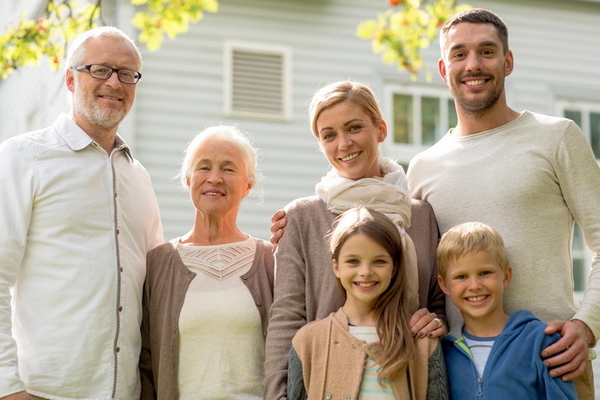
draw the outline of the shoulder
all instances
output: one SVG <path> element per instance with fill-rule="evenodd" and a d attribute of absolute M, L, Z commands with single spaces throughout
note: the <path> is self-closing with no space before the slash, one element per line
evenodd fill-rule
<path fill-rule="evenodd" d="M 324 212 L 328 210 L 326 205 L 318 196 L 315 195 L 306 197 L 299 198 L 294 200 L 284 207 L 284 209 L 286 212 L 286 216 L 292 213 L 295 214 L 303 214 L 313 212 Z"/>

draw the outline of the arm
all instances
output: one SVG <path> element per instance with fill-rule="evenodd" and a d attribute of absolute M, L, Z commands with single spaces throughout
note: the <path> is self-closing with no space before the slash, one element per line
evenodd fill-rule
<path fill-rule="evenodd" d="M 600 205 L 600 170 L 589 145 L 580 130 L 574 123 L 570 122 L 565 131 L 554 165 L 559 184 L 566 204 L 571 214 L 583 230 L 587 246 L 594 252 L 591 270 L 583 300 L 579 309 L 570 321 L 552 321 L 547 328 L 546 333 L 559 332 L 562 337 L 560 341 L 544 350 L 541 356 L 549 358 L 544 361 L 553 374 L 562 375 L 564 380 L 571 380 L 583 373 L 588 359 L 587 348 L 594 346 L 600 333 L 600 267 L 600 216 L 598 209 Z M 561 351 L 565 352 L 557 355 Z"/>
<path fill-rule="evenodd" d="M 307 321 L 306 311 L 305 278 L 306 265 L 301 252 L 301 242 L 298 222 L 292 213 L 286 228 L 286 234 L 281 240 L 275 254 L 275 278 L 274 301 L 270 311 L 270 317 L 266 345 L 264 392 L 264 398 L 270 400 L 285 398 L 288 369 L 288 364 L 292 340 L 295 334 Z"/>
<path fill-rule="evenodd" d="M 430 357 L 428 363 L 428 377 L 427 400 L 445 400 L 449 399 L 449 391 L 448 382 L 445 363 L 441 345 L 440 343 Z"/>
<path fill-rule="evenodd" d="M 24 384 L 20 378 L 18 370 L 17 349 L 16 343 L 12 335 L 12 312 L 10 288 L 16 284 L 18 274 L 26 249 L 28 232 L 32 213 L 34 198 L 34 162 L 24 150 L 12 142 L 5 142 L 0 145 L 0 184 L 3 193 L 0 199 L 0 261 L 0 395 L 13 395 L 15 399 L 28 399 Z"/>
<path fill-rule="evenodd" d="M 423 201 L 413 200 L 411 205 L 412 217 L 411 227 L 407 231 L 413 241 L 417 253 L 419 280 L 419 293 L 420 309 L 412 317 L 410 322 L 412 330 L 418 338 L 428 337 L 441 337 L 447 333 L 447 324 L 445 314 L 445 296 L 437 282 L 438 273 L 436 259 L 436 251 L 439 238 L 437 223 L 431 206 Z"/>
<path fill-rule="evenodd" d="M 303 378 L 303 370 L 302 363 L 297 354 L 293 346 L 290 353 L 288 372 L 287 394 L 289 400 L 307 400 L 307 395 L 306 390 Z"/>

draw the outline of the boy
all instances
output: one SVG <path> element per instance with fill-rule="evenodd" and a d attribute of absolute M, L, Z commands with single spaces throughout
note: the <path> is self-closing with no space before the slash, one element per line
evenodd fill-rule
<path fill-rule="evenodd" d="M 442 290 L 459 309 L 464 320 L 464 326 L 454 327 L 444 339 L 443 346 L 448 373 L 451 397 L 455 399 L 507 399 L 577 399 L 573 382 L 564 382 L 559 378 L 551 378 L 541 358 L 541 350 L 560 339 L 560 334 L 548 335 L 544 332 L 546 324 L 535 318 L 531 312 L 522 310 L 507 316 L 503 307 L 503 294 L 511 279 L 512 273 L 501 236 L 489 226 L 472 221 L 453 227 L 443 235 L 437 250 L 437 258 L 439 271 L 438 282 Z"/>

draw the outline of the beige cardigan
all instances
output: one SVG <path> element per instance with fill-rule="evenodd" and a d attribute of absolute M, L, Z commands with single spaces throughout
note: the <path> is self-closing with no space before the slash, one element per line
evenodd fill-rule
<path fill-rule="evenodd" d="M 373 357 L 369 349 L 370 345 L 353 336 L 348 330 L 348 318 L 341 309 L 324 319 L 310 323 L 299 330 L 293 341 L 293 350 L 290 362 L 289 379 L 298 377 L 299 368 L 293 360 L 294 350 L 301 363 L 303 381 L 309 399 L 357 399 L 361 385 L 365 362 L 368 356 Z M 428 367 L 430 357 L 437 350 L 437 364 L 443 366 L 444 362 L 440 350 L 439 339 L 415 339 L 416 351 L 413 360 L 409 362 L 408 368 L 390 383 L 396 399 L 409 400 L 423 400 L 427 398 L 429 372 Z M 447 397 L 447 383 L 444 371 L 434 371 L 441 376 L 433 377 L 439 387 L 434 391 L 444 393 Z M 296 386 L 291 380 L 288 393 L 289 398 L 296 400 Z M 445 398 L 441 396 L 432 398 Z"/>
<path fill-rule="evenodd" d="M 171 243 L 164 243 L 148 253 L 147 260 L 147 275 L 144 287 L 142 333 L 142 347 L 139 365 L 142 383 L 141 400 L 177 400 L 178 350 L 179 336 L 178 325 L 180 313 L 189 284 L 196 275 L 185 266 Z M 260 315 L 264 336 L 266 336 L 268 321 L 268 312 L 272 302 L 274 281 L 274 263 L 271 244 L 256 238 L 256 251 L 254 261 L 249 271 L 240 277 L 252 295 Z"/>

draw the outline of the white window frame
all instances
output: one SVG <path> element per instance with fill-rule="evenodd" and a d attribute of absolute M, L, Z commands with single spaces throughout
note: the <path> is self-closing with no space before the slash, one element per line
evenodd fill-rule
<path fill-rule="evenodd" d="M 292 52 L 291 47 L 264 43 L 249 42 L 228 40 L 224 44 L 224 99 L 223 110 L 224 114 L 228 116 L 253 118 L 273 120 L 292 120 Z M 265 113 L 255 112 L 245 112 L 233 109 L 233 101 L 232 97 L 233 83 L 233 55 L 236 50 L 269 54 L 281 55 L 283 60 L 283 100 L 282 114 Z"/>
<path fill-rule="evenodd" d="M 564 116 L 564 112 L 567 110 L 571 110 L 580 111 L 582 114 L 582 124 L 581 128 L 583 132 L 589 143 L 591 143 L 591 131 L 589 114 L 592 112 L 600 114 L 600 103 L 596 102 L 583 101 L 563 100 L 558 100 L 557 103 L 557 115 Z"/>
<path fill-rule="evenodd" d="M 409 85 L 389 85 L 384 88 L 385 103 L 384 115 L 389 116 L 385 119 L 388 126 L 388 134 L 383 146 L 387 154 L 403 163 L 407 163 L 417 154 L 427 149 L 430 146 L 422 144 L 421 113 L 421 97 L 434 97 L 440 99 L 440 122 L 441 126 L 448 126 L 448 101 L 453 99 L 446 86 L 438 88 Z M 394 143 L 394 98 L 394 94 L 399 94 L 411 96 L 413 100 L 413 134 L 414 144 Z M 444 132 L 440 133 L 443 137 Z"/>

